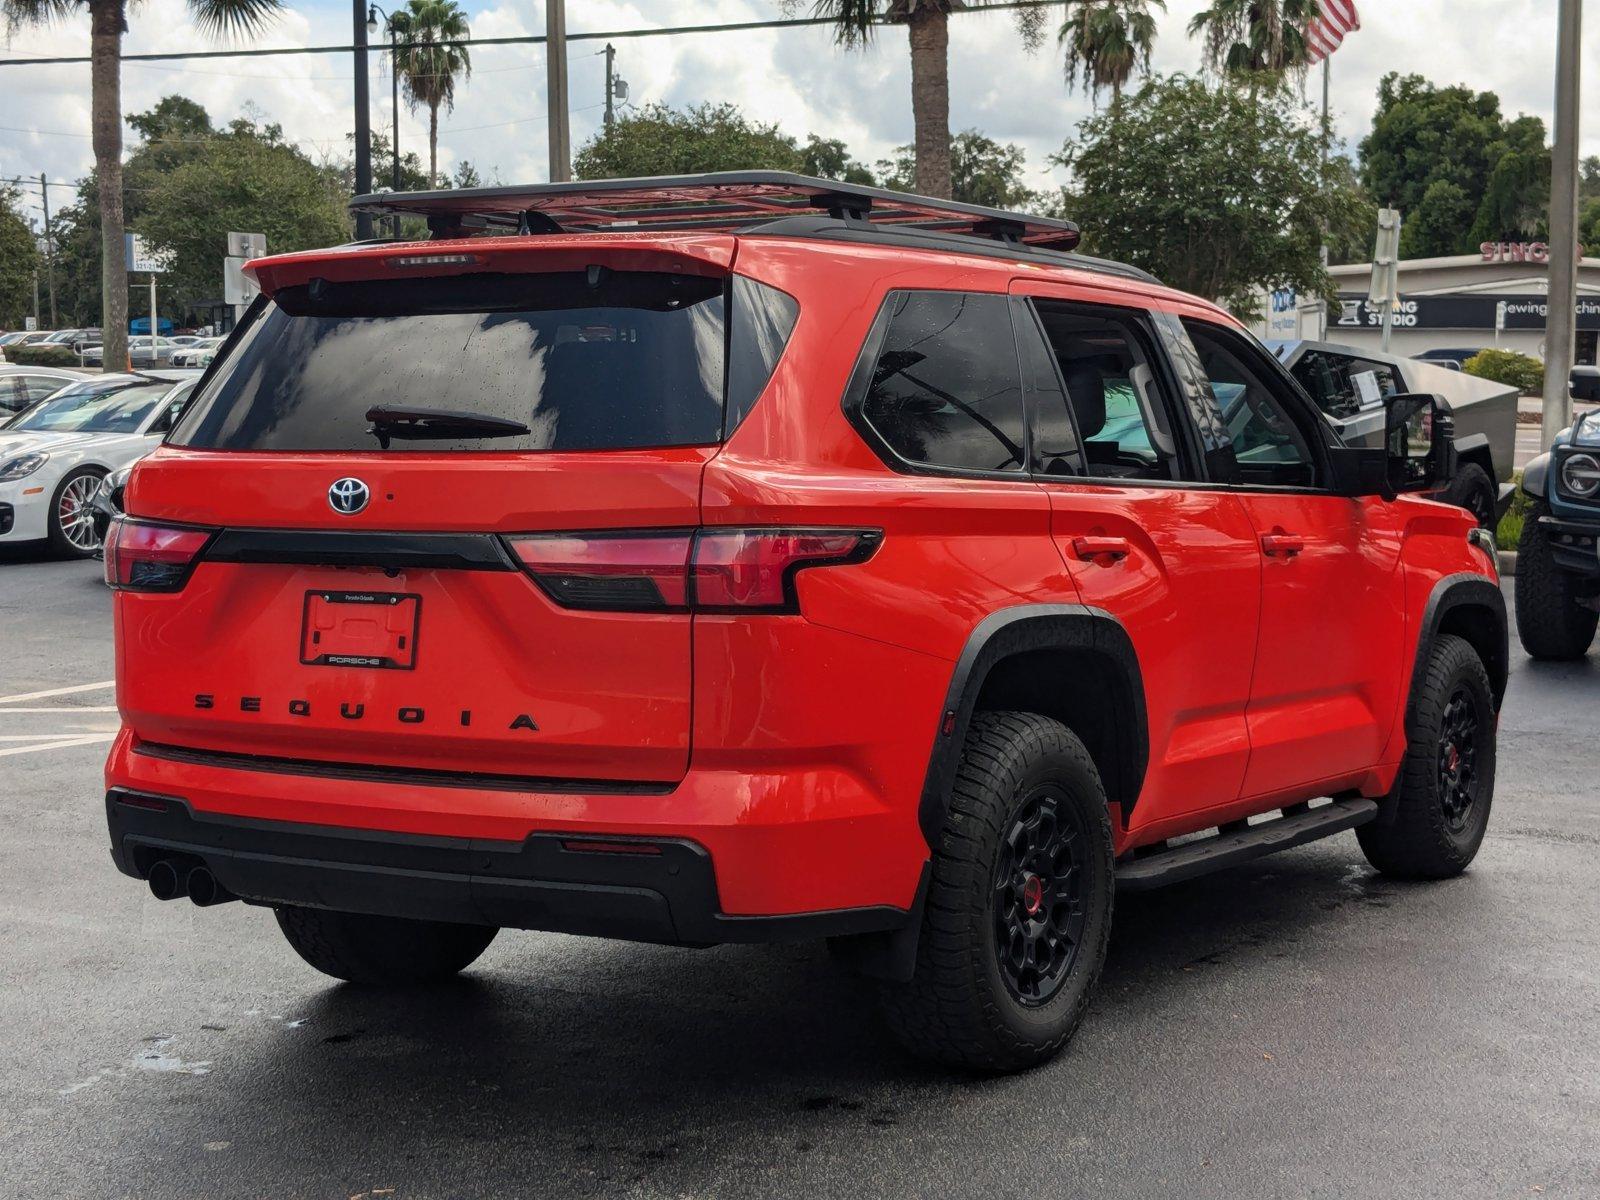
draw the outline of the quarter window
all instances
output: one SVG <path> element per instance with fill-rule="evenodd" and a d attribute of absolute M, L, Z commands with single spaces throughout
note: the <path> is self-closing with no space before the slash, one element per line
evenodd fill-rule
<path fill-rule="evenodd" d="M 860 415 L 893 454 L 912 464 L 972 472 L 1023 472 L 1026 462 L 1022 393 L 1008 298 L 1003 295 L 944 292 L 897 292 L 888 297 L 881 342 L 869 374 L 861 384 Z"/>

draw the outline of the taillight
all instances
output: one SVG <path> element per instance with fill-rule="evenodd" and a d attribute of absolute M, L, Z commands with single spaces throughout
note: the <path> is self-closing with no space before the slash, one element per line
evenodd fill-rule
<path fill-rule="evenodd" d="M 772 529 L 756 527 L 637 533 L 580 533 L 518 536 L 507 539 L 522 565 L 551 599 L 565 607 L 592 611 L 782 613 L 799 611 L 793 577 L 802 569 L 865 561 L 882 540 L 879 531 L 848 529 Z"/>
<path fill-rule="evenodd" d="M 105 582 L 114 589 L 143 591 L 177 591 L 184 586 L 198 556 L 213 536 L 214 530 L 162 525 L 120 516 L 113 519 L 106 536 L 103 553 Z"/>

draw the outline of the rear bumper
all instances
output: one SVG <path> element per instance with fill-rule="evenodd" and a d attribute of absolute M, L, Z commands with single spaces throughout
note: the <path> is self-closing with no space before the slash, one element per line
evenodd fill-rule
<path fill-rule="evenodd" d="M 587 784 L 436 771 L 371 770 L 143 745 L 125 728 L 112 746 L 105 772 L 106 789 L 165 799 L 163 811 L 112 805 L 114 854 L 123 870 L 139 866 L 118 844 L 131 834 L 178 851 L 191 844 L 235 857 L 212 870 L 225 887 L 246 898 L 407 915 L 438 914 L 448 892 L 455 912 L 487 921 L 484 896 L 500 888 L 494 923 L 656 940 L 695 942 L 801 937 L 890 926 L 912 909 L 928 851 L 916 822 L 915 792 L 902 804 L 888 805 L 875 778 L 846 766 L 779 762 L 768 771 L 695 768 L 676 784 Z M 660 852 L 646 855 L 557 853 L 550 848 L 573 841 L 647 841 Z M 596 895 L 628 918 L 588 929 L 583 914 L 596 912 Z M 554 895 L 588 883 L 600 890 L 571 906 Z M 266 869 L 263 858 L 317 863 L 304 877 L 287 866 Z M 277 836 L 295 831 L 314 840 L 307 849 Z M 768 920 L 768 932 L 738 933 L 756 918 Z M 402 909 L 406 895 L 416 895 L 420 908 Z M 416 872 L 400 887 L 393 872 Z"/>
<path fill-rule="evenodd" d="M 885 906 L 767 916 L 733 916 L 722 911 L 710 855 L 704 847 L 685 839 L 586 839 L 539 833 L 518 841 L 434 837 L 325 827 L 200 813 L 181 800 L 112 788 L 106 798 L 113 861 L 124 874 L 144 879 L 155 862 L 165 859 L 189 868 L 203 863 L 221 885 L 238 897 L 258 904 L 294 904 L 356 912 L 689 945 L 796 940 L 896 930 L 908 923 L 908 911 Z"/>

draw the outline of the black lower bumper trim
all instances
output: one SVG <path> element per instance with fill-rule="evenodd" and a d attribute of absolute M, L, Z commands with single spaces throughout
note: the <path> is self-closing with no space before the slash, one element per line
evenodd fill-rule
<path fill-rule="evenodd" d="M 1600 577 L 1600 556 L 1597 552 L 1597 541 L 1600 537 L 1600 522 L 1587 522 L 1567 520 L 1544 514 L 1537 519 L 1551 549 L 1553 561 L 1557 567 L 1572 574 L 1588 577 Z"/>
<path fill-rule="evenodd" d="M 538 834 L 519 842 L 396 834 L 223 816 L 194 811 L 182 799 L 113 789 L 106 794 L 112 857 L 123 874 L 146 879 L 153 864 L 165 858 L 205 865 L 225 890 L 254 903 L 303 905 L 354 912 L 691 945 L 800 940 L 893 930 L 907 924 L 908 912 L 886 906 L 775 916 L 735 916 L 721 912 L 711 858 L 705 848 L 689 840 Z"/>

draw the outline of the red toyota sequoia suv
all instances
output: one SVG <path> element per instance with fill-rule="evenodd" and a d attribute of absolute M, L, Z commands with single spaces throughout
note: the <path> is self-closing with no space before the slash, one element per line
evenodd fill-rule
<path fill-rule="evenodd" d="M 1352 828 L 1378 870 L 1411 879 L 1453 876 L 1473 860 L 1489 819 L 1508 640 L 1493 548 L 1465 512 L 1419 497 L 1450 473 L 1449 414 L 1428 395 L 1390 397 L 1384 447 L 1347 448 L 1290 376 L 1227 313 L 1126 266 L 1080 255 L 1070 223 L 771 172 L 358 197 L 354 209 L 431 229 L 428 240 L 366 242 L 253 262 L 261 289 L 165 445 L 135 468 L 104 553 L 115 609 L 120 730 L 105 770 L 114 862 L 161 898 L 266 905 L 297 953 L 323 973 L 361 984 L 409 984 L 460 972 L 507 926 L 684 945 L 827 938 L 841 961 L 880 981 L 890 1030 L 918 1055 L 985 1070 L 1022 1069 L 1057 1052 L 1082 1020 L 1105 956 L 1115 893 L 1171 883 Z"/>

